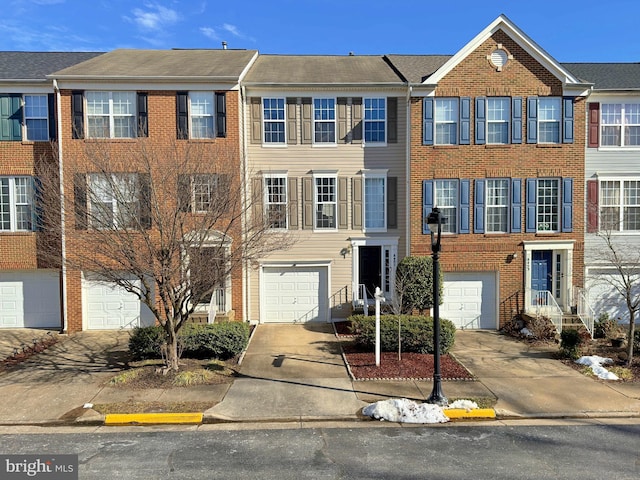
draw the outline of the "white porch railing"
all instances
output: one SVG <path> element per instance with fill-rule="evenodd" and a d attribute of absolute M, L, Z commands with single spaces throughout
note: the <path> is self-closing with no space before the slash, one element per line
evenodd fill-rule
<path fill-rule="evenodd" d="M 562 323 L 563 313 L 561 309 L 550 291 L 545 291 L 531 290 L 531 306 L 537 317 L 545 316 L 549 318 L 556 329 L 559 334 L 562 329 Z"/>
<path fill-rule="evenodd" d="M 586 296 L 584 288 L 574 287 L 574 295 L 577 307 L 577 314 L 581 321 L 585 326 L 593 339 L 594 332 L 595 312 L 589 303 Z"/>
<path fill-rule="evenodd" d="M 218 288 L 213 290 L 211 297 L 209 306 L 208 319 L 208 323 L 213 323 L 218 312 L 222 313 L 226 313 L 226 296 L 224 288 Z"/>
<path fill-rule="evenodd" d="M 369 301 L 365 284 L 358 284 L 358 287 L 353 299 L 352 303 L 355 309 L 357 307 L 362 307 L 365 316 L 368 316 Z"/>

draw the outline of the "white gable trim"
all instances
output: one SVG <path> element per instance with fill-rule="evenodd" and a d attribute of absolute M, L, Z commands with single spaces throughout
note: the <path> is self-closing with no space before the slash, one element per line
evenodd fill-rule
<path fill-rule="evenodd" d="M 493 35 L 497 31 L 502 30 L 530 55 L 562 82 L 565 87 L 565 91 L 570 91 L 574 94 L 586 95 L 589 84 L 583 83 L 555 60 L 543 49 L 514 24 L 505 15 L 501 15 L 461 49 L 422 84 L 426 85 L 435 85 L 457 65 Z"/>

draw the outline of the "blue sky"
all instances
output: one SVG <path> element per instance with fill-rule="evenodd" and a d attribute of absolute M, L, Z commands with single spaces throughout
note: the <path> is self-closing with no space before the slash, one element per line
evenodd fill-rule
<path fill-rule="evenodd" d="M 2 14 L 0 18 L 0 50 L 43 51 L 108 51 L 117 48 L 220 48 L 222 41 L 227 41 L 229 48 L 256 49 L 263 53 L 296 54 L 378 54 L 391 53 L 414 54 L 453 54 L 503 12 L 527 34 L 559 62 L 640 62 L 640 42 L 637 38 L 640 3 L 636 0 L 462 0 L 455 1 L 321 0 L 105 0 L 2 0 Z"/>

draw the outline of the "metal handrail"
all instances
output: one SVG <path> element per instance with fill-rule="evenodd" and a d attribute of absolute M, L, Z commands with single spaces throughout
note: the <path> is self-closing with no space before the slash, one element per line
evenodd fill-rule
<path fill-rule="evenodd" d="M 581 288 L 576 288 L 577 296 L 576 302 L 577 308 L 577 314 L 583 324 L 584 324 L 593 339 L 594 332 L 595 311 L 589 303 L 585 294 L 585 290 Z"/>
<path fill-rule="evenodd" d="M 550 291 L 547 290 L 541 291 L 531 289 L 531 303 L 536 307 L 536 313 L 537 317 L 544 316 L 548 317 L 556 329 L 559 334 L 562 329 L 562 321 L 563 313 L 561 309 Z"/>

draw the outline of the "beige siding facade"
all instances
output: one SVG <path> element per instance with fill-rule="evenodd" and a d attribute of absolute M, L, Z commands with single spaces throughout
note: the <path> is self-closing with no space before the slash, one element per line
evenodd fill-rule
<path fill-rule="evenodd" d="M 266 305 L 270 289 L 265 287 L 265 271 L 279 266 L 293 268 L 311 266 L 328 270 L 328 284 L 325 290 L 329 297 L 319 299 L 320 309 L 327 309 L 313 318 L 329 321 L 347 317 L 351 313 L 354 297 L 359 298 L 358 285 L 365 281 L 360 277 L 362 268 L 379 268 L 379 285 L 388 297 L 393 290 L 393 278 L 396 263 L 406 255 L 406 159 L 407 113 L 405 92 L 400 89 L 396 91 L 379 91 L 354 94 L 342 92 L 322 92 L 322 96 L 311 92 L 298 92 L 294 95 L 268 92 L 247 93 L 245 125 L 249 128 L 247 147 L 247 164 L 252 186 L 265 188 L 264 179 L 273 176 L 286 177 L 288 206 L 287 233 L 293 241 L 292 246 L 262 259 L 248 272 L 249 306 L 247 310 L 248 320 L 264 322 L 272 320 Z M 359 139 L 354 127 L 360 123 L 362 98 L 385 98 L 387 107 L 386 132 L 387 142 L 373 145 Z M 331 145 L 313 143 L 313 121 L 309 132 L 308 101 L 314 98 L 336 98 L 336 143 Z M 363 191 L 364 177 L 386 178 L 384 185 L 386 197 L 386 227 L 366 230 L 363 211 L 367 208 Z M 262 98 L 286 98 L 285 142 L 277 145 L 264 142 L 264 124 L 261 117 Z M 314 175 L 333 177 L 336 203 L 335 228 L 316 228 L 317 193 Z M 364 247 L 370 247 L 367 253 L 380 258 L 380 266 L 363 256 Z M 267 206 L 263 205 L 258 211 L 266 212 Z"/>

